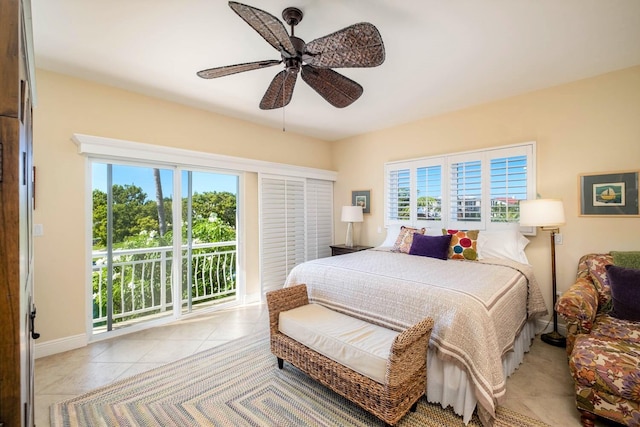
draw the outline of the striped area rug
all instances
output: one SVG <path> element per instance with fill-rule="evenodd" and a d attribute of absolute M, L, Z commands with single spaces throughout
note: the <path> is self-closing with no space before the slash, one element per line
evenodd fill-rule
<path fill-rule="evenodd" d="M 276 359 L 270 352 L 268 339 L 261 335 L 243 338 L 135 376 L 113 383 L 72 399 L 51 406 L 51 423 L 52 427 L 135 426 L 350 426 L 364 427 L 385 425 L 381 421 L 340 396 L 311 379 L 287 362 L 283 370 L 278 370 Z M 423 397 L 414 413 L 409 412 L 397 425 L 402 427 L 445 426 L 464 426 L 462 419 L 451 411 L 429 403 Z M 546 424 L 504 408 L 499 408 L 495 425 L 501 427 L 547 427 Z M 475 415 L 469 426 L 478 427 L 482 425 Z"/>

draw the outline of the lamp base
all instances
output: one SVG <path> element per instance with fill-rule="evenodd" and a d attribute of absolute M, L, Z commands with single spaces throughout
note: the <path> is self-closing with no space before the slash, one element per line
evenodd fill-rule
<path fill-rule="evenodd" d="M 554 330 L 553 332 L 547 333 L 541 335 L 541 340 L 546 343 L 554 346 L 561 347 L 566 347 L 566 338 Z"/>
<path fill-rule="evenodd" d="M 354 246 L 353 235 L 353 224 L 352 222 L 348 222 L 347 227 L 347 231 L 345 243 L 345 246 L 350 247 L 350 248 Z"/>

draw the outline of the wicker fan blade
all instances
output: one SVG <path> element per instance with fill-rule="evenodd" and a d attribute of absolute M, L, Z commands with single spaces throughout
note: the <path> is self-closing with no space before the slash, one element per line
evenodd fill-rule
<path fill-rule="evenodd" d="M 297 78 L 297 73 L 292 73 L 286 70 L 283 70 L 275 76 L 260 102 L 259 108 L 264 110 L 275 109 L 284 107 L 290 102 Z"/>
<path fill-rule="evenodd" d="M 367 67 L 374 67 L 383 63 L 385 58 L 385 52 L 381 35 L 375 26 L 369 23 L 358 23 L 321 38 L 312 41 L 306 44 L 305 53 L 302 58 L 304 62 L 318 68 Z"/>
<path fill-rule="evenodd" d="M 302 68 L 302 79 L 327 101 L 332 105 L 338 108 L 343 108 L 350 105 L 362 95 L 364 89 L 359 84 L 348 78 L 328 68 L 315 68 L 305 64 Z"/>
<path fill-rule="evenodd" d="M 225 66 L 208 69 L 197 72 L 198 76 L 205 79 L 209 79 L 221 77 L 242 72 L 273 66 L 282 63 L 282 61 L 274 60 L 266 60 L 264 61 L 259 61 L 247 63 Z"/>
<path fill-rule="evenodd" d="M 281 52 L 285 52 L 292 57 L 296 56 L 296 50 L 289 38 L 289 36 L 282 22 L 272 15 L 262 10 L 243 4 L 231 1 L 229 5 L 236 13 L 256 31 L 270 44 L 276 49 Z"/>

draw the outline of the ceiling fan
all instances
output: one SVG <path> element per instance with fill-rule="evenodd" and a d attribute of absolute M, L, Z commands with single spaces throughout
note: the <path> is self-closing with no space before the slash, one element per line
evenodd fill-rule
<path fill-rule="evenodd" d="M 379 32 L 375 26 L 369 23 L 358 23 L 307 43 L 294 35 L 294 28 L 303 18 L 302 10 L 292 7 L 285 8 L 282 14 L 284 21 L 292 28 L 290 37 L 282 23 L 274 16 L 262 10 L 230 0 L 229 6 L 282 55 L 280 60 L 266 60 L 225 66 L 208 69 L 197 72 L 198 76 L 207 79 L 216 78 L 247 71 L 269 67 L 284 63 L 286 68 L 276 75 L 269 86 L 260 103 L 260 108 L 264 110 L 282 108 L 290 102 L 299 71 L 303 80 L 332 105 L 338 108 L 343 108 L 350 105 L 362 95 L 364 89 L 358 83 L 336 72 L 331 68 L 362 67 L 374 67 L 383 63 L 385 58 L 384 46 Z"/>

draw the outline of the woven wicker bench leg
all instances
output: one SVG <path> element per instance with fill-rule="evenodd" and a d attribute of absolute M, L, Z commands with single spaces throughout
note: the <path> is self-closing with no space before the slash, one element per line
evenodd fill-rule
<path fill-rule="evenodd" d="M 282 370 L 283 368 L 283 362 L 284 362 L 282 358 L 278 357 L 277 356 L 278 368 Z"/>
<path fill-rule="evenodd" d="M 417 403 L 417 401 L 411 406 L 410 411 L 412 412 L 416 412 L 417 408 L 418 401 Z"/>

